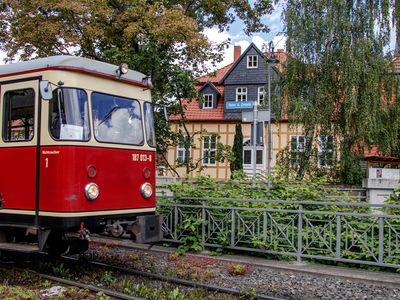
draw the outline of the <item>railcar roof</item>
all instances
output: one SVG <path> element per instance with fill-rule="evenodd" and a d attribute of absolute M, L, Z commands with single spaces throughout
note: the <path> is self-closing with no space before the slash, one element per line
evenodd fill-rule
<path fill-rule="evenodd" d="M 9 74 L 20 73 L 49 68 L 57 68 L 74 69 L 78 71 L 87 71 L 91 73 L 101 73 L 108 76 L 117 76 L 116 70 L 118 69 L 118 66 L 86 58 L 74 56 L 61 55 L 42 58 L 0 66 L 0 76 Z M 138 82 L 142 82 L 145 75 L 137 71 L 129 70 L 127 74 L 123 74 L 120 78 Z"/>

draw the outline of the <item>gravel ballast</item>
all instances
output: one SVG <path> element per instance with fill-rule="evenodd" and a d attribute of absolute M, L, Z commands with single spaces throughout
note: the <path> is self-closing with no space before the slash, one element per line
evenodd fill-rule
<path fill-rule="evenodd" d="M 105 244 L 104 240 L 93 241 L 88 256 L 101 261 L 111 262 L 144 271 L 206 283 L 215 285 L 263 294 L 285 299 L 400 299 L 400 275 L 391 274 L 391 283 L 379 282 L 379 276 L 385 277 L 385 272 L 373 272 L 354 270 L 359 275 L 352 279 L 352 269 L 339 268 L 345 276 L 329 275 L 329 269 L 336 270 L 331 266 L 326 267 L 318 265 L 323 272 L 302 272 L 300 267 L 292 265 L 293 270 L 287 267 L 283 268 L 264 266 L 257 263 L 264 260 L 260 257 L 253 263 L 233 257 L 228 259 L 212 256 L 188 254 L 179 256 L 170 250 L 160 251 L 124 247 L 124 243 L 113 242 Z M 363 272 L 377 281 L 365 280 L 359 276 Z"/>

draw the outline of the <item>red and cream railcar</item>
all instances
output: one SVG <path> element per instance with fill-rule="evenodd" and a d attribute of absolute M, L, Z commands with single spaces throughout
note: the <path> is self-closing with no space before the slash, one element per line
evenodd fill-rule
<path fill-rule="evenodd" d="M 108 225 L 122 224 L 135 235 L 139 242 L 152 242 L 160 239 L 160 217 L 155 214 L 155 141 L 151 97 L 151 84 L 145 75 L 128 69 L 123 65 L 119 67 L 89 59 L 70 56 L 55 56 L 13 64 L 0 66 L 0 168 L 0 248 L 25 251 L 48 251 L 62 252 L 76 244 L 80 251 L 87 247 L 85 232 L 100 232 Z M 74 232 L 80 232 L 80 237 L 73 239 L 67 235 Z"/>

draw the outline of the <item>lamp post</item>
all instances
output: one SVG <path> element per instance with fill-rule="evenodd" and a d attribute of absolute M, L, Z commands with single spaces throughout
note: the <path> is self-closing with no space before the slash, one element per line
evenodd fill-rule
<path fill-rule="evenodd" d="M 274 52 L 274 46 L 272 40 L 269 44 L 268 51 L 267 63 L 268 69 L 268 108 L 269 112 L 268 123 L 268 178 L 270 178 L 271 174 L 272 149 L 272 133 L 271 120 L 272 116 L 271 103 L 271 64 L 275 64 L 280 62 L 279 61 L 275 55 Z M 270 187 L 270 182 L 269 185 Z"/>

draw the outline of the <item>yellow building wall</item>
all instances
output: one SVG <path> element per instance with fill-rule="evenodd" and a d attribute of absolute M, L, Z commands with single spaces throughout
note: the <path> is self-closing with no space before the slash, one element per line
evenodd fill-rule
<path fill-rule="evenodd" d="M 236 123 L 213 123 L 190 123 L 186 125 L 190 133 L 199 132 L 194 139 L 195 149 L 191 149 L 191 157 L 196 161 L 200 160 L 202 156 L 202 150 L 203 146 L 202 141 L 204 136 L 215 134 L 219 136 L 218 142 L 228 145 L 233 145 L 235 132 L 235 127 Z M 275 167 L 277 154 L 287 146 L 290 141 L 290 135 L 296 135 L 303 134 L 301 127 L 290 128 L 286 122 L 272 123 L 272 136 L 273 148 L 271 166 Z M 212 178 L 218 180 L 230 179 L 230 175 L 229 161 L 221 162 L 223 163 L 218 162 L 214 165 L 209 165 L 203 168 L 201 172 L 197 170 L 190 172 L 189 176 L 208 175 Z M 170 165 L 176 168 L 177 154 L 177 149 L 174 147 L 167 150 L 167 158 Z M 250 139 L 251 131 L 251 123 L 242 123 L 242 130 L 244 142 Z M 265 124 L 264 136 L 265 152 L 265 166 L 267 166 L 268 148 L 268 127 L 266 122 Z M 186 168 L 178 168 L 177 171 L 181 177 L 185 177 Z M 179 128 L 177 124 L 171 123 L 171 129 L 177 132 Z M 177 176 L 171 172 L 167 172 L 167 176 Z M 265 170 L 265 175 L 267 175 L 267 170 Z M 199 165 L 203 165 L 201 161 Z"/>

